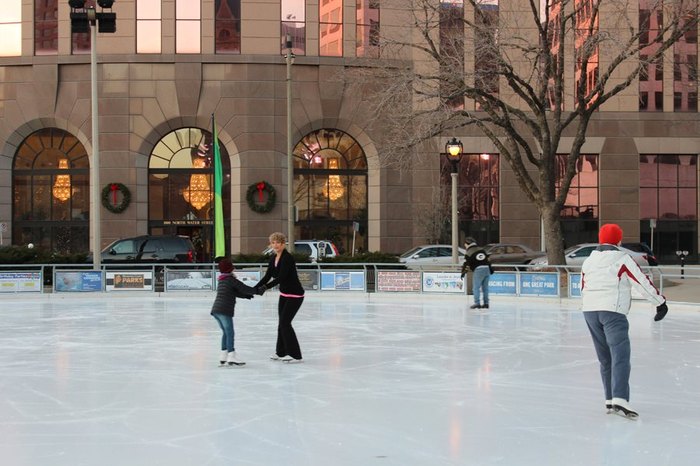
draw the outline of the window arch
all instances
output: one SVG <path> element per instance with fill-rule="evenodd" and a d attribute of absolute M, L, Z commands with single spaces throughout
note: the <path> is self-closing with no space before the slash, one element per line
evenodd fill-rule
<path fill-rule="evenodd" d="M 154 147 L 149 158 L 149 234 L 172 234 L 185 235 L 191 238 L 196 249 L 198 261 L 212 261 L 214 207 L 213 202 L 213 137 L 211 132 L 199 128 L 188 127 L 175 130 L 165 135 Z M 224 175 L 222 191 L 224 212 L 224 223 L 228 249 L 230 214 L 230 161 L 226 148 L 219 144 Z"/>
<path fill-rule="evenodd" d="M 89 160 L 85 148 L 75 136 L 59 128 L 45 128 L 32 133 L 20 145 L 13 160 L 13 244 L 24 245 L 29 243 L 61 253 L 87 252 L 89 247 Z"/>
<path fill-rule="evenodd" d="M 297 230 L 299 239 L 319 239 L 332 240 L 341 251 L 351 252 L 353 240 L 353 226 L 359 227 L 355 235 L 355 249 L 366 250 L 367 206 L 367 160 L 364 150 L 351 135 L 336 129 L 321 129 L 308 134 L 298 142 L 293 152 L 294 160 L 294 186 L 295 204 L 298 213 Z"/>

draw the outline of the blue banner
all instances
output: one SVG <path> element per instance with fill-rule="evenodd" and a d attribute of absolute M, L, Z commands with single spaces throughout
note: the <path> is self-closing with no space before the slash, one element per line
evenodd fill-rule
<path fill-rule="evenodd" d="M 559 296 L 559 273 L 520 273 L 520 296 Z"/>
<path fill-rule="evenodd" d="M 337 272 L 321 272 L 321 290 L 338 290 L 361 291 L 365 291 L 365 272 L 343 272 L 339 271 Z"/>
<path fill-rule="evenodd" d="M 54 290 L 57 292 L 99 292 L 103 291 L 103 284 L 102 271 L 55 271 Z"/>
<path fill-rule="evenodd" d="M 517 273 L 509 273 L 497 272 L 490 276 L 488 285 L 489 287 L 489 294 L 513 296 L 517 296 Z"/>
<path fill-rule="evenodd" d="M 568 276 L 568 280 L 569 286 L 568 290 L 569 294 L 569 297 L 573 297 L 580 298 L 581 296 L 581 275 L 579 272 L 578 274 L 570 273 Z"/>

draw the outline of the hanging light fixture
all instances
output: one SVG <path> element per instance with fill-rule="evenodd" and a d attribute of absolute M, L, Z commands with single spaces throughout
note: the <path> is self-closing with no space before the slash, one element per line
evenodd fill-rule
<path fill-rule="evenodd" d="M 203 174 L 193 174 L 190 178 L 190 183 L 187 189 L 183 190 L 183 196 L 186 201 L 192 205 L 195 209 L 200 210 L 210 202 L 213 196 L 211 190 L 210 184 L 207 175 Z M 193 168 L 198 169 L 205 168 L 206 164 L 204 158 L 196 158 L 193 163 Z"/>
<path fill-rule="evenodd" d="M 60 201 L 64 202 L 71 198 L 72 191 L 70 175 L 57 175 L 52 189 L 52 193 L 55 198 Z M 68 158 L 64 158 L 59 160 L 59 169 L 68 169 Z"/>
<path fill-rule="evenodd" d="M 338 175 L 330 175 L 328 178 L 328 183 L 326 187 L 324 187 L 323 194 L 331 200 L 334 201 L 338 199 L 343 196 L 344 192 L 344 187 Z M 339 169 L 338 160 L 337 158 L 330 158 L 328 161 L 328 169 Z"/>

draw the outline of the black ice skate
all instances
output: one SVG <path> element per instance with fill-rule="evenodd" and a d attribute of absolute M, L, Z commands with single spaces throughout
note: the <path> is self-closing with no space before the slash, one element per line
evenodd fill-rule
<path fill-rule="evenodd" d="M 620 398 L 613 398 L 612 403 L 613 412 L 619 415 L 628 419 L 634 420 L 638 419 L 639 415 L 636 411 L 632 410 L 629 405 L 628 401 Z"/>

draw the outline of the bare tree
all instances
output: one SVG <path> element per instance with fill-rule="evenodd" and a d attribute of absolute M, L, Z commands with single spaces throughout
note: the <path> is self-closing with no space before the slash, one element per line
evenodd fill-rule
<path fill-rule="evenodd" d="M 639 0 L 502 0 L 495 16 L 492 7 L 495 0 L 463 0 L 466 13 L 457 18 L 447 14 L 449 4 L 463 3 L 434 0 L 389 0 L 382 3 L 405 13 L 412 21 L 408 34 L 383 37 L 383 58 L 397 57 L 390 65 L 367 70 L 377 90 L 370 99 L 389 130 L 383 142 L 394 147 L 392 154 L 407 153 L 439 135 L 453 135 L 458 128 L 475 127 L 492 142 L 513 171 L 522 192 L 537 208 L 543 220 L 546 245 L 551 265 L 564 263 L 561 212 L 573 179 L 590 120 L 606 103 L 633 84 L 648 64 L 662 61 L 665 53 L 688 32 L 697 31 L 698 13 L 697 0 L 647 0 L 649 10 L 663 12 L 663 23 L 652 37 L 637 12 Z M 572 141 L 561 167 L 557 170 L 558 151 L 564 136 Z M 385 112 L 386 108 L 404 108 L 407 97 L 411 103 L 409 112 Z M 565 83 L 566 70 L 575 66 L 576 74 Z M 466 56 L 475 56 L 473 65 L 465 66 Z M 395 158 L 384 163 L 397 163 Z"/>
<path fill-rule="evenodd" d="M 418 209 L 416 221 L 419 233 L 423 235 L 428 244 L 433 244 L 444 243 L 449 245 L 449 238 L 451 227 L 451 223 L 449 198 L 450 194 L 448 188 L 444 186 L 439 186 L 432 189 L 431 197 L 431 201 L 429 205 L 425 205 L 423 209 Z"/>

